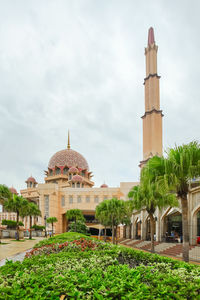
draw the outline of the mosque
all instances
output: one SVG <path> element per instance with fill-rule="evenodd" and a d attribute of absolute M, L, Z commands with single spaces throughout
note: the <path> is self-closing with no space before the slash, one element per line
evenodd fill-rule
<path fill-rule="evenodd" d="M 80 209 L 85 217 L 87 226 L 94 232 L 99 230 L 101 225 L 95 220 L 95 209 L 97 205 L 105 199 L 110 199 L 114 197 L 119 199 L 128 200 L 128 193 L 133 186 L 140 184 L 137 182 L 121 182 L 119 187 L 109 187 L 104 183 L 99 188 L 94 187 L 93 176 L 87 161 L 81 154 L 76 151 L 71 149 L 70 142 L 70 137 L 68 132 L 68 144 L 66 149 L 56 152 L 50 159 L 45 174 L 44 183 L 39 183 L 31 176 L 26 180 L 27 188 L 20 191 L 21 195 L 30 201 L 34 201 L 39 207 L 43 215 L 37 218 L 37 224 L 41 225 L 45 225 L 45 218 L 51 217 L 55 217 L 59 220 L 55 225 L 55 232 L 60 233 L 65 232 L 68 226 L 65 215 L 66 211 L 76 208 Z M 160 77 L 157 73 L 157 55 L 158 47 L 155 42 L 154 31 L 151 26 L 148 33 L 148 43 L 145 49 L 146 65 L 146 77 L 144 78 L 145 100 L 145 112 L 142 117 L 143 123 L 143 159 L 139 162 L 140 169 L 144 166 L 148 159 L 155 155 L 162 155 L 163 147 L 162 136 L 162 122 L 163 114 L 160 108 L 160 100 L 159 83 Z M 172 230 L 176 230 L 180 236 L 182 233 L 182 222 L 181 209 L 168 207 L 167 209 L 157 210 L 155 214 L 156 222 L 154 230 L 157 241 L 162 241 L 166 231 L 170 233 Z M 196 244 L 196 239 L 200 234 L 200 187 L 198 183 L 192 182 L 189 197 L 190 244 Z M 133 211 L 132 222 L 132 227 L 122 229 L 120 233 L 135 238 L 145 240 L 150 238 L 150 221 L 145 210 Z M 3 212 L 0 215 L 0 220 L 7 218 L 15 219 L 15 214 Z M 26 217 L 24 221 L 25 228 L 29 227 L 29 221 Z M 12 187 L 13 194 L 18 192 Z"/>

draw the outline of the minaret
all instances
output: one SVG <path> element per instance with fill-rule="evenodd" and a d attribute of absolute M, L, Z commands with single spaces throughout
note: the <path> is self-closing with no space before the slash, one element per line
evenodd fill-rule
<path fill-rule="evenodd" d="M 146 78 L 144 79 L 145 95 L 145 113 L 142 117 L 143 121 L 143 159 L 140 163 L 140 167 L 143 167 L 150 157 L 157 155 L 162 155 L 162 116 L 163 118 L 162 110 L 160 110 L 160 104 L 159 81 L 160 77 L 157 73 L 157 53 L 158 47 L 155 42 L 154 35 L 154 31 L 151 26 L 148 33 L 148 43 L 145 49 L 146 63 Z"/>

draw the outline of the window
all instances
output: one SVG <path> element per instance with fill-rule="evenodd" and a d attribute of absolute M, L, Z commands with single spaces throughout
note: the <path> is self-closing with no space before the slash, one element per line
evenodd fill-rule
<path fill-rule="evenodd" d="M 82 184 L 82 188 L 84 188 L 84 184 Z"/>
<path fill-rule="evenodd" d="M 44 198 L 44 213 L 47 218 L 49 217 L 49 195 L 45 195 Z"/>
<path fill-rule="evenodd" d="M 64 207 L 65 205 L 65 196 L 62 196 L 61 199 L 61 206 Z"/>
<path fill-rule="evenodd" d="M 95 196 L 94 201 L 96 203 L 100 202 L 99 201 L 99 197 L 97 196 Z"/>
<path fill-rule="evenodd" d="M 77 182 L 77 188 L 80 188 L 80 184 L 81 183 Z"/>
<path fill-rule="evenodd" d="M 61 171 L 58 167 L 56 170 L 56 175 L 60 174 L 61 172 Z"/>
<path fill-rule="evenodd" d="M 81 203 L 81 196 L 78 196 L 77 199 L 77 203 Z"/>
<path fill-rule="evenodd" d="M 69 180 L 73 179 L 72 178 L 72 175 L 70 173 L 69 175 Z"/>
<path fill-rule="evenodd" d="M 72 183 L 72 188 L 75 188 L 75 183 Z"/>
<path fill-rule="evenodd" d="M 73 196 L 69 196 L 69 203 L 73 203 Z"/>
<path fill-rule="evenodd" d="M 28 183 L 30 184 L 30 187 L 32 187 L 32 182 Z"/>
<path fill-rule="evenodd" d="M 86 202 L 89 203 L 90 201 L 90 196 L 86 196 Z"/>
<path fill-rule="evenodd" d="M 52 176 L 53 174 L 53 170 L 50 170 L 49 175 Z"/>

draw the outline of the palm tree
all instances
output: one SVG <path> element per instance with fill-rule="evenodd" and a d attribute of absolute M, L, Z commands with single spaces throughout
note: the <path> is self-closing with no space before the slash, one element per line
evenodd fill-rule
<path fill-rule="evenodd" d="M 36 204 L 32 202 L 28 202 L 26 208 L 25 206 L 22 213 L 23 217 L 28 216 L 29 216 L 30 223 L 29 224 L 30 231 L 29 232 L 29 239 L 32 239 L 32 229 L 31 231 L 32 225 L 32 217 L 41 216 L 41 212 Z"/>
<path fill-rule="evenodd" d="M 24 210 L 28 205 L 28 201 L 24 198 L 15 194 L 13 194 L 12 197 L 6 200 L 5 199 L 4 206 L 7 211 L 14 212 L 17 214 L 17 235 L 16 239 L 19 240 L 19 217 L 24 215 Z"/>
<path fill-rule="evenodd" d="M 150 159 L 146 166 L 142 169 L 141 174 L 140 186 L 134 186 L 130 193 L 129 192 L 129 197 L 132 196 L 134 208 L 138 210 L 145 209 L 148 213 L 150 219 L 151 237 L 151 251 L 154 252 L 154 237 L 155 219 L 154 215 L 157 207 L 160 209 L 169 206 L 177 206 L 178 204 L 175 195 L 169 191 L 169 190 L 158 184 L 157 180 L 159 172 L 151 168 Z"/>
<path fill-rule="evenodd" d="M 101 203 L 104 203 L 104 213 L 101 214 L 101 219 L 103 223 L 106 222 L 106 224 L 111 226 L 112 230 L 112 244 L 117 243 L 117 229 L 119 224 L 123 222 L 123 219 L 125 214 L 125 210 L 124 201 L 120 200 L 117 199 L 117 198 L 113 198 L 109 200 L 105 200 Z"/>
<path fill-rule="evenodd" d="M 51 223 L 52 227 L 52 237 L 53 235 L 53 224 L 58 221 L 56 217 L 50 217 L 48 218 L 47 218 L 46 222 L 49 223 Z"/>
<path fill-rule="evenodd" d="M 154 168 L 155 170 L 164 169 L 165 175 L 160 180 L 160 184 L 165 185 L 175 193 L 180 201 L 182 210 L 182 220 L 183 242 L 183 260 L 189 262 L 189 239 L 188 216 L 188 195 L 190 188 L 190 184 L 191 180 L 200 176 L 200 144 L 197 142 L 191 142 L 191 143 L 173 148 L 169 149 L 167 153 L 168 155 L 166 159 L 156 157 L 150 161 L 151 168 Z"/>
<path fill-rule="evenodd" d="M 134 204 L 133 200 L 127 200 L 129 201 L 125 201 L 124 204 L 125 208 L 124 213 L 125 211 L 124 219 L 123 217 L 122 223 L 126 225 L 125 226 L 129 225 L 129 238 L 131 238 L 131 217 L 133 213 L 134 205 Z"/>
<path fill-rule="evenodd" d="M 68 221 L 73 220 L 75 223 L 75 231 L 77 231 L 77 222 L 78 220 L 81 221 L 85 222 L 85 219 L 83 215 L 81 210 L 79 209 L 70 209 L 72 210 L 68 210 L 66 213 L 66 218 Z"/>
<path fill-rule="evenodd" d="M 101 202 L 98 206 L 96 206 L 95 216 L 97 220 L 98 219 L 103 226 L 104 224 L 105 229 L 104 230 L 104 241 L 106 241 L 106 234 L 107 226 L 109 226 L 109 220 L 107 216 L 107 206 L 106 201 Z"/>

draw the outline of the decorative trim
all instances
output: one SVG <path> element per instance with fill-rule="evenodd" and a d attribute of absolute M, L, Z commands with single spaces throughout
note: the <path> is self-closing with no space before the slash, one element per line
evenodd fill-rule
<path fill-rule="evenodd" d="M 145 78 L 144 79 L 144 84 L 143 82 L 144 86 L 146 81 L 147 80 L 151 77 L 157 77 L 159 79 L 162 77 L 160 76 L 156 73 L 152 74 L 150 74 Z"/>
<path fill-rule="evenodd" d="M 145 113 L 141 118 L 143 119 L 147 116 L 145 115 L 149 115 L 153 113 L 154 112 L 158 114 L 161 114 L 162 118 L 164 115 L 162 112 L 162 110 L 158 110 L 154 108 L 150 111 L 146 111 Z"/>

